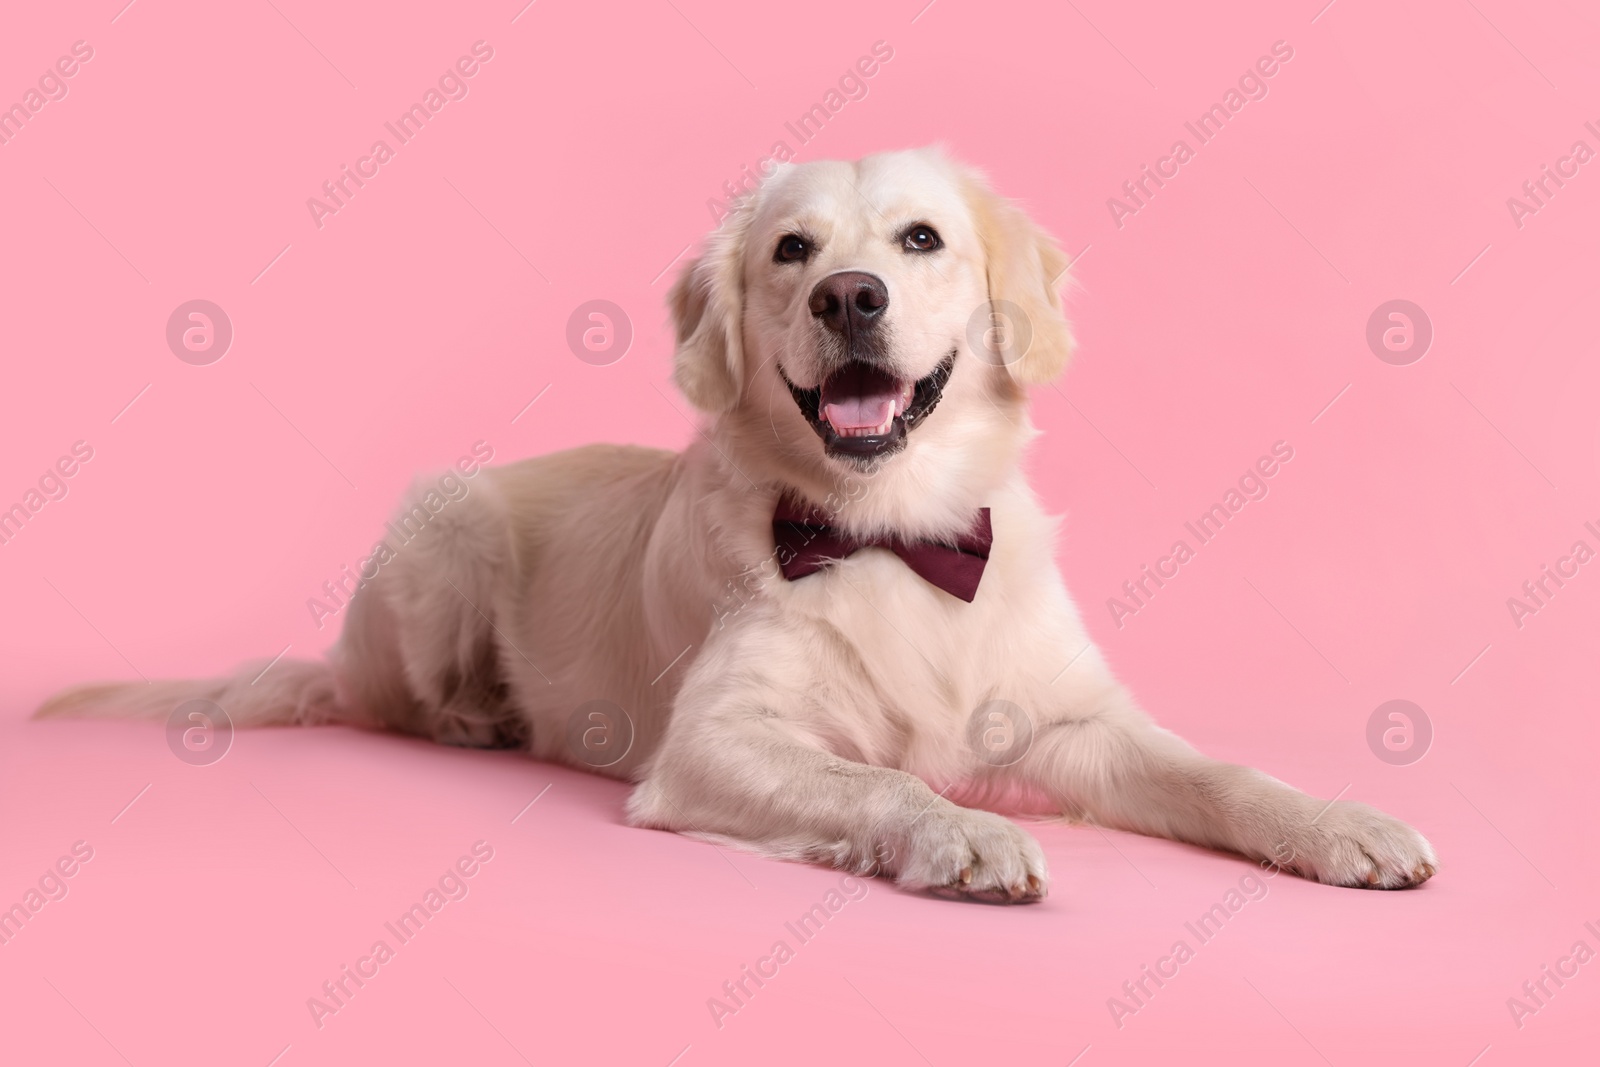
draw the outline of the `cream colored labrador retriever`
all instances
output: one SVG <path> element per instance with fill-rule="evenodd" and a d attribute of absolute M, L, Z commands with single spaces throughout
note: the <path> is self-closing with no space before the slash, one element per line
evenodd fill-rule
<path fill-rule="evenodd" d="M 349 723 L 388 727 L 457 744 L 509 747 L 638 782 L 626 808 L 630 821 L 894 879 L 905 888 L 991 901 L 1035 900 L 1048 890 L 1045 856 L 1033 837 L 1007 818 L 951 800 L 1031 802 L 1098 824 L 1234 851 L 1333 885 L 1399 888 L 1429 879 L 1437 862 L 1428 841 L 1405 824 L 1362 804 L 1319 801 L 1255 770 L 1210 760 L 1155 725 L 1115 680 L 1090 640 L 1053 562 L 1057 523 L 1043 512 L 1018 465 L 1031 438 L 1027 391 L 1061 374 L 1072 344 L 1056 288 L 1067 266 L 1055 243 L 976 174 L 929 150 L 783 167 L 726 220 L 672 290 L 676 383 L 709 424 L 684 453 L 599 444 L 486 470 L 468 497 L 447 506 L 355 597 L 332 661 L 252 665 L 225 680 L 85 687 L 55 698 L 40 714 L 168 714 L 183 700 L 215 700 L 239 725 Z"/>

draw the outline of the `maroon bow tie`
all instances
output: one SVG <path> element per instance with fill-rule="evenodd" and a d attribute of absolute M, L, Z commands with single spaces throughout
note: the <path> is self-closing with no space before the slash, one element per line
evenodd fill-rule
<path fill-rule="evenodd" d="M 785 579 L 791 581 L 810 575 L 826 565 L 867 547 L 887 548 L 901 558 L 912 571 L 931 584 L 969 603 L 974 599 L 993 541 L 989 507 L 981 508 L 975 525 L 952 545 L 926 541 L 906 542 L 890 536 L 860 539 L 826 523 L 826 516 L 816 508 L 807 508 L 781 496 L 773 518 L 773 530 L 780 566 Z"/>

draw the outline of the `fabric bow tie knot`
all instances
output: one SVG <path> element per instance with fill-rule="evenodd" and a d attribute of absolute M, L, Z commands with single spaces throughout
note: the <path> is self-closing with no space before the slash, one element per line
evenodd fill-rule
<path fill-rule="evenodd" d="M 863 548 L 878 547 L 894 552 L 913 572 L 931 584 L 968 603 L 973 601 L 989 555 L 993 539 L 989 507 L 981 508 L 973 527 L 950 544 L 927 541 L 906 541 L 890 536 L 859 538 L 828 524 L 826 516 L 816 508 L 803 507 L 786 496 L 779 499 L 772 522 L 780 568 L 786 580 L 793 581 L 808 575 Z"/>

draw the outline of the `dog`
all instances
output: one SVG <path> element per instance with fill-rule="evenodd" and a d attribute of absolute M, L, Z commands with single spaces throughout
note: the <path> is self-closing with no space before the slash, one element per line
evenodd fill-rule
<path fill-rule="evenodd" d="M 39 715 L 168 715 L 185 700 L 213 701 L 239 726 L 340 723 L 391 729 L 459 745 L 512 748 L 633 782 L 627 821 L 894 881 L 906 890 L 1002 904 L 1037 900 L 1048 892 L 1046 856 L 1029 832 L 984 806 L 1033 805 L 1069 818 L 1237 853 L 1330 885 L 1395 889 L 1424 883 L 1438 867 L 1432 846 L 1411 826 L 1361 803 L 1317 800 L 1261 772 L 1209 759 L 1154 723 L 1117 682 L 1089 636 L 1053 562 L 1057 525 L 1030 490 L 1019 464 L 1032 438 L 1027 389 L 1055 381 L 1074 347 L 1060 295 L 1068 263 L 1052 239 L 975 171 L 930 148 L 779 167 L 726 218 L 672 287 L 673 380 L 707 423 L 683 453 L 601 443 L 483 470 L 473 493 L 439 510 L 351 601 L 339 643 L 326 661 L 249 664 L 227 679 L 90 686 L 56 696 Z"/>

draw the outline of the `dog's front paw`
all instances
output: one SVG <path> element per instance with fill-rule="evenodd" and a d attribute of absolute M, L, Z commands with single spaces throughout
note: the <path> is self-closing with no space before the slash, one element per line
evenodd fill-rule
<path fill-rule="evenodd" d="M 1275 857 L 1268 857 L 1276 865 L 1322 883 L 1347 887 L 1382 889 L 1398 889 L 1419 885 L 1435 874 L 1439 863 L 1431 845 L 1419 832 L 1403 822 L 1369 806 L 1351 802 L 1337 802 L 1288 838 Z"/>
<path fill-rule="evenodd" d="M 904 853 L 896 864 L 895 877 L 901 888 L 930 891 L 944 897 L 977 900 L 992 903 L 1021 903 L 1039 900 L 1048 892 L 1048 873 L 1043 851 L 1036 840 L 1010 820 L 991 813 L 963 808 L 942 800 L 936 806 L 921 814 L 905 833 Z"/>

